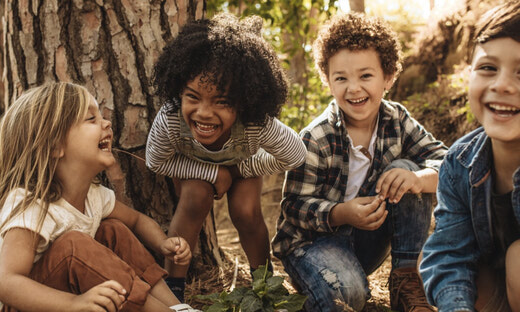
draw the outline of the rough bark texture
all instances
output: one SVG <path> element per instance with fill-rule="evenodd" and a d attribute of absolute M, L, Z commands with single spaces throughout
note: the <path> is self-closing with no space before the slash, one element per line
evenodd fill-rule
<path fill-rule="evenodd" d="M 115 189 L 118 199 L 154 218 L 166 229 L 175 206 L 175 197 L 171 180 L 154 174 L 146 168 L 144 163 L 145 147 L 148 130 L 161 103 L 154 97 L 150 82 L 154 63 L 165 44 L 177 34 L 180 27 L 189 20 L 204 18 L 204 0 L 153 0 L 149 1 L 111 0 L 4 0 L 4 63 L 5 87 L 4 106 L 0 113 L 25 89 L 50 81 L 70 81 L 85 85 L 98 101 L 103 116 L 112 121 L 114 133 L 113 147 L 134 154 L 115 152 L 119 164 L 106 172 L 105 180 Z M 210 215 L 202 236 L 204 263 L 216 265 L 220 260 L 212 215 Z"/>

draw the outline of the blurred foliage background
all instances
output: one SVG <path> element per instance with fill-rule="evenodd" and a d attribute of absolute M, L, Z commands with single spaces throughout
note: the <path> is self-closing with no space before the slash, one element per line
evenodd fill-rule
<path fill-rule="evenodd" d="M 234 0 L 209 0 L 206 4 L 206 13 L 209 18 L 219 12 L 225 11 L 233 13 L 239 16 L 258 15 L 264 19 L 264 36 L 276 49 L 291 80 L 290 99 L 282 111 L 280 119 L 298 132 L 322 111 L 332 98 L 327 88 L 322 84 L 315 68 L 312 56 L 311 46 L 319 28 L 331 15 L 349 11 L 351 6 L 358 11 L 364 11 L 367 15 L 383 17 L 399 35 L 405 57 L 404 70 L 387 96 L 389 99 L 403 103 L 422 124 L 437 137 L 449 145 L 458 137 L 477 126 L 466 101 L 469 54 L 475 20 L 491 6 L 505 2 L 501 0 L 422 0 L 418 1 L 398 0 L 262 0 L 256 1 Z"/>

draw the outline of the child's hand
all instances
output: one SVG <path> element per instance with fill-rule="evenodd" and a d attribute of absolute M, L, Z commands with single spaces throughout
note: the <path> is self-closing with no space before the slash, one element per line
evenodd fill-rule
<path fill-rule="evenodd" d="M 125 299 L 126 291 L 121 284 L 113 280 L 109 280 L 94 287 L 82 294 L 75 297 L 71 306 L 71 311 L 104 311 L 115 312 L 119 310 Z"/>
<path fill-rule="evenodd" d="M 382 225 L 388 215 L 388 211 L 385 209 L 386 203 L 380 196 L 372 196 L 370 197 L 358 197 L 339 205 L 333 211 L 339 208 L 341 209 L 340 214 L 343 216 L 339 216 L 342 220 L 341 224 L 349 224 L 356 228 L 363 230 L 376 230 Z M 334 213 L 340 212 L 338 210 Z"/>
<path fill-rule="evenodd" d="M 190 263 L 192 256 L 191 251 L 189 245 L 184 238 L 177 236 L 175 237 L 170 237 L 163 241 L 161 245 L 161 252 L 168 258 L 172 260 L 175 264 L 182 265 L 187 265 Z"/>
<path fill-rule="evenodd" d="M 416 194 L 421 192 L 423 188 L 422 182 L 418 177 L 415 172 L 400 168 L 394 168 L 383 173 L 377 182 L 376 187 L 376 192 L 385 199 L 388 198 L 390 203 L 398 203 L 404 194 L 408 192 Z"/>
<path fill-rule="evenodd" d="M 216 192 L 215 197 L 217 199 L 221 199 L 226 192 L 227 192 L 231 185 L 233 180 L 232 177 L 230 170 L 227 167 L 223 166 L 219 166 L 216 182 L 215 181 L 214 187 Z"/>

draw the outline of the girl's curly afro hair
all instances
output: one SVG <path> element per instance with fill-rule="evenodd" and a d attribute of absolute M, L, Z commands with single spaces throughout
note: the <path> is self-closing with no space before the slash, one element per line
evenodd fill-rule
<path fill-rule="evenodd" d="M 188 22 L 182 29 L 176 38 L 165 47 L 154 68 L 153 83 L 159 96 L 165 101 L 171 103 L 171 109 L 177 111 L 181 106 L 180 96 L 187 84 L 200 74 L 202 81 L 216 86 L 219 91 L 224 93 L 227 88 L 227 96 L 230 104 L 237 112 L 237 116 L 242 123 L 264 124 L 267 116 L 276 117 L 288 97 L 288 84 L 287 79 L 276 54 L 272 48 L 261 36 L 262 21 L 260 17 L 255 16 L 239 21 L 237 17 L 230 14 L 220 14 L 209 20 L 203 20 Z"/>
<path fill-rule="evenodd" d="M 401 46 L 396 34 L 387 23 L 380 19 L 375 17 L 369 17 L 359 13 L 353 13 L 338 15 L 332 18 L 320 31 L 317 38 L 313 44 L 313 52 L 316 65 L 322 80 L 325 84 L 328 80 L 328 65 L 330 58 L 340 50 L 345 49 L 356 51 L 368 49 L 374 49 L 379 56 L 384 74 L 388 76 L 394 75 L 395 80 L 402 69 L 402 57 Z"/>

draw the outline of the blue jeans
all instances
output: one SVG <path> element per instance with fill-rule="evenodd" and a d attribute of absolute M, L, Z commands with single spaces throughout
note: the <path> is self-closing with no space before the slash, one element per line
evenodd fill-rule
<path fill-rule="evenodd" d="M 422 247 L 427 238 L 431 217 L 433 194 L 405 194 L 398 204 L 386 204 L 389 211 L 387 218 L 381 227 L 374 231 L 367 231 L 354 229 L 350 235 L 333 234 L 321 237 L 309 244 L 297 249 L 282 260 L 285 269 L 302 294 L 308 296 L 305 306 L 306 311 L 344 311 L 344 307 L 336 304 L 336 301 L 346 303 L 352 308 L 359 311 L 363 308 L 367 300 L 371 297 L 368 285 L 367 276 L 377 269 L 383 262 L 391 251 L 392 257 L 392 264 L 394 268 L 415 266 Z M 420 170 L 416 164 L 408 160 L 395 160 L 385 170 L 393 168 L 402 168 L 414 171 Z"/>

